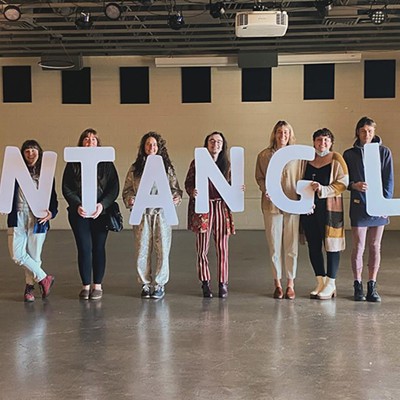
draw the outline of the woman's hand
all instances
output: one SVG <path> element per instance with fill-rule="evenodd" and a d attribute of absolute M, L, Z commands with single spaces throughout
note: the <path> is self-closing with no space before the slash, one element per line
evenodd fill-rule
<path fill-rule="evenodd" d="M 322 187 L 322 185 L 318 182 L 314 181 L 311 183 L 311 187 L 314 192 L 320 192 Z"/>
<path fill-rule="evenodd" d="M 128 204 L 130 207 L 133 207 L 135 200 L 133 197 L 129 199 Z"/>
<path fill-rule="evenodd" d="M 180 196 L 174 196 L 172 197 L 173 203 L 174 205 L 178 205 L 179 204 L 181 200 Z"/>
<path fill-rule="evenodd" d="M 368 184 L 365 182 L 360 182 L 354 183 L 351 185 L 351 189 L 358 190 L 356 191 L 362 192 L 366 192 L 368 189 Z"/>
<path fill-rule="evenodd" d="M 52 218 L 52 213 L 48 210 L 46 210 L 47 215 L 46 216 L 42 218 L 38 218 L 38 222 L 41 224 L 44 224 Z"/>
<path fill-rule="evenodd" d="M 198 190 L 195 188 L 192 193 L 192 197 L 197 197 L 198 193 Z"/>
<path fill-rule="evenodd" d="M 271 199 L 268 193 L 266 192 L 265 191 L 265 196 L 267 200 L 271 201 Z"/>
<path fill-rule="evenodd" d="M 307 215 L 312 215 L 314 212 L 316 206 L 315 205 L 314 203 L 312 206 L 312 210 L 311 208 L 310 212 L 307 213 Z"/>
<path fill-rule="evenodd" d="M 96 206 L 96 210 L 92 215 L 91 217 L 94 219 L 95 219 L 102 213 L 103 209 L 103 205 L 101 203 L 97 203 Z"/>
<path fill-rule="evenodd" d="M 80 204 L 77 209 L 77 211 L 78 215 L 82 217 L 82 218 L 86 218 L 87 214 L 86 212 Z"/>

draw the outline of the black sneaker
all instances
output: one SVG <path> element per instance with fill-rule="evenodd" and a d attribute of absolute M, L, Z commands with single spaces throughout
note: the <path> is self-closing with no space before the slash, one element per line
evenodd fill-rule
<path fill-rule="evenodd" d="M 151 289 L 149 285 L 146 284 L 142 286 L 141 297 L 141 298 L 148 299 L 151 297 Z"/>
<path fill-rule="evenodd" d="M 165 293 L 164 286 L 160 285 L 156 285 L 156 286 L 152 294 L 151 293 L 151 298 L 156 299 L 160 299 L 164 297 L 165 295 Z"/>

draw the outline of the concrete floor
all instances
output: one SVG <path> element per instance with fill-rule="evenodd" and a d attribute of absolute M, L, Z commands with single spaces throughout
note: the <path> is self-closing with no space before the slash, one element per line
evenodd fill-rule
<path fill-rule="evenodd" d="M 22 303 L 23 272 L 9 260 L 5 231 L 0 233 L 0 278 L 3 283 L 0 293 L 0 399 L 85 400 L 153 399 L 168 400 L 202 399 L 261 400 L 400 399 L 399 282 L 400 232 L 386 232 L 383 244 L 383 260 L 378 288 L 383 300 L 381 304 L 352 302 L 352 280 L 349 264 L 349 250 L 344 251 L 337 283 L 338 299 L 326 301 L 310 300 L 307 293 L 313 288 L 314 282 L 305 247 L 301 249 L 295 300 L 274 300 L 271 296 L 273 289 L 270 271 L 267 265 L 263 231 L 240 231 L 230 241 L 230 290 L 228 300 L 201 298 L 194 265 L 194 234 L 184 231 L 174 231 L 171 259 L 171 277 L 166 297 L 159 301 L 141 299 L 131 260 L 132 256 L 131 232 L 111 233 L 108 242 L 108 269 L 104 284 L 104 298 L 98 302 L 80 302 L 77 297 L 80 287 L 76 264 L 75 246 L 70 231 L 50 231 L 44 250 L 44 264 L 47 271 L 56 275 L 56 283 L 48 300 L 27 304 Z"/>

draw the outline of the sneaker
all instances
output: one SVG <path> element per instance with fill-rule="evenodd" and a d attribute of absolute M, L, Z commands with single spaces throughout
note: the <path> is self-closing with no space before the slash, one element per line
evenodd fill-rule
<path fill-rule="evenodd" d="M 160 299 L 164 297 L 165 295 L 165 293 L 164 286 L 160 285 L 157 285 L 154 290 L 152 294 L 151 293 L 151 298 L 156 299 Z"/>
<path fill-rule="evenodd" d="M 89 298 L 91 300 L 99 300 L 101 299 L 103 294 L 103 290 L 99 289 L 93 289 L 90 291 Z"/>
<path fill-rule="evenodd" d="M 42 297 L 43 299 L 49 296 L 51 287 L 54 283 L 55 278 L 51 275 L 47 275 L 46 277 L 39 282 L 39 286 L 42 294 Z"/>
<path fill-rule="evenodd" d="M 88 289 L 82 289 L 79 294 L 79 299 L 84 300 L 88 300 L 90 295 L 90 290 Z"/>
<path fill-rule="evenodd" d="M 141 297 L 142 298 L 149 299 L 151 296 L 151 289 L 149 285 L 146 284 L 142 286 Z"/>
<path fill-rule="evenodd" d="M 24 301 L 27 302 L 33 302 L 35 301 L 34 292 L 34 286 L 32 285 L 26 284 L 24 294 Z"/>

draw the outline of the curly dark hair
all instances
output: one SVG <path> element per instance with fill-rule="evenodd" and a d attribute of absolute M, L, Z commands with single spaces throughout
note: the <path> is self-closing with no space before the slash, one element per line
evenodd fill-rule
<path fill-rule="evenodd" d="M 32 172 L 35 174 L 39 175 L 40 173 L 42 161 L 43 154 L 43 150 L 39 143 L 35 140 L 34 139 L 30 139 L 25 141 L 22 145 L 20 150 L 25 163 L 26 164 L 27 164 L 26 160 L 24 156 L 24 151 L 27 149 L 33 148 L 38 150 L 38 159 L 34 166 L 31 167 Z"/>
<path fill-rule="evenodd" d="M 332 144 L 332 148 L 335 140 L 333 133 L 327 128 L 321 128 L 323 129 L 319 129 L 313 133 L 313 140 L 314 142 L 316 138 L 321 136 L 328 137 L 331 139 Z"/>
<path fill-rule="evenodd" d="M 204 143 L 204 147 L 208 148 L 208 142 L 211 136 L 214 135 L 220 135 L 223 140 L 222 150 L 221 151 L 218 156 L 216 163 L 223 175 L 226 179 L 229 179 L 230 162 L 229 160 L 227 148 L 228 148 L 227 142 L 222 132 L 216 131 L 213 132 L 206 136 Z"/>
<path fill-rule="evenodd" d="M 162 138 L 162 136 L 156 132 L 150 131 L 144 135 L 141 139 L 136 160 L 133 164 L 133 171 L 135 177 L 140 177 L 143 173 L 144 167 L 147 159 L 147 155 L 145 152 L 145 146 L 146 142 L 150 137 L 154 138 L 157 142 L 158 149 L 157 154 L 161 156 L 163 160 L 166 172 L 168 173 L 169 170 L 173 172 L 175 171 L 171 161 L 169 157 L 166 145 L 166 140 Z"/>

